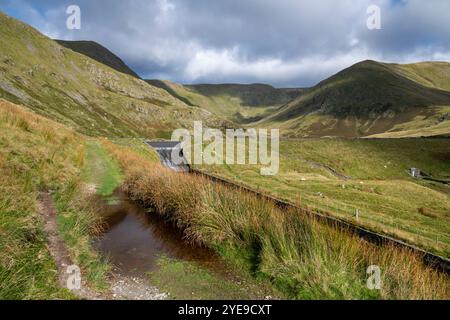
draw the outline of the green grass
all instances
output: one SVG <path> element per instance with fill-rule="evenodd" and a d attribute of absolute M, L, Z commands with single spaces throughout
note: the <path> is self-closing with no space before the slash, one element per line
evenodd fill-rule
<path fill-rule="evenodd" d="M 259 166 L 241 165 L 207 166 L 200 167 L 205 170 L 310 208 L 317 208 L 342 218 L 395 236 L 444 256 L 450 257 L 450 187 L 434 183 L 416 180 L 408 176 L 407 170 L 412 167 L 419 168 L 434 177 L 448 180 L 450 176 L 450 140 L 442 139 L 359 140 L 317 139 L 306 139 L 302 140 L 282 140 L 280 147 L 280 172 L 274 176 L 260 176 Z M 350 180 L 343 180 L 321 165 L 326 165 L 351 178 Z M 358 222 L 354 216 L 357 208 L 360 212 Z"/>
<path fill-rule="evenodd" d="M 274 297 L 274 290 L 263 284 L 257 282 L 253 279 L 233 278 L 229 276 L 214 273 L 199 266 L 194 263 L 161 257 L 158 261 L 158 270 L 150 273 L 150 281 L 159 288 L 170 293 L 170 298 L 181 300 L 240 300 L 263 299 L 268 296 Z"/>
<path fill-rule="evenodd" d="M 434 108 L 433 113 L 435 114 L 431 117 L 428 115 L 417 116 L 410 121 L 396 125 L 390 130 L 386 132 L 369 136 L 371 138 L 392 138 L 415 137 L 424 137 L 439 136 L 446 137 L 450 136 L 450 121 L 446 120 L 450 112 L 450 106 L 442 106 Z"/>
<path fill-rule="evenodd" d="M 123 178 L 119 166 L 106 152 L 98 141 L 94 140 L 89 140 L 86 144 L 86 155 L 85 178 L 88 182 L 96 185 L 98 194 L 105 197 L 113 194 L 113 193 L 121 183 Z"/>

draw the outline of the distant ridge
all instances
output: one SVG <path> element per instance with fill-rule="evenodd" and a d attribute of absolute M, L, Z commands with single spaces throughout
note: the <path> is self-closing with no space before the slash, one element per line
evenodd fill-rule
<path fill-rule="evenodd" d="M 282 106 L 296 98 L 301 94 L 304 89 L 296 88 L 274 88 L 273 86 L 265 84 L 206 84 L 184 85 L 165 80 L 145 80 L 151 85 L 156 86 L 165 90 L 176 98 L 191 106 L 197 106 L 207 110 L 219 116 L 234 122 L 244 124 L 257 121 L 272 113 Z"/>
<path fill-rule="evenodd" d="M 61 45 L 76 52 L 83 54 L 93 59 L 118 71 L 132 76 L 140 79 L 140 77 L 130 68 L 117 56 L 108 49 L 96 42 L 92 41 L 76 41 L 54 40 Z"/>
<path fill-rule="evenodd" d="M 253 84 L 240 84 L 226 83 L 224 84 L 206 84 L 184 85 L 187 88 L 200 94 L 207 96 L 211 96 L 230 95 L 241 99 L 242 105 L 254 107 L 263 106 L 280 106 L 285 104 L 298 97 L 302 90 L 298 88 L 276 88 L 270 85 L 257 83 Z"/>

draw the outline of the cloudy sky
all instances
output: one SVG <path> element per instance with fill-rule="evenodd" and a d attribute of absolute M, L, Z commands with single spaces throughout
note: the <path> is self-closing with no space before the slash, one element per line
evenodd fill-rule
<path fill-rule="evenodd" d="M 0 0 L 0 10 L 32 25 L 50 37 L 71 40 L 94 40 L 109 48 L 144 78 L 154 78 L 167 79 L 184 83 L 212 83 L 229 82 L 248 83 L 261 82 L 281 86 L 309 86 L 360 60 L 371 59 L 393 62 L 412 62 L 426 60 L 439 60 L 450 61 L 450 0 L 442 0 L 128 0 Z M 73 3 L 81 8 L 81 30 L 67 30 L 67 7 Z M 371 30 L 367 29 L 368 7 L 373 4 L 381 7 L 381 30 Z"/>

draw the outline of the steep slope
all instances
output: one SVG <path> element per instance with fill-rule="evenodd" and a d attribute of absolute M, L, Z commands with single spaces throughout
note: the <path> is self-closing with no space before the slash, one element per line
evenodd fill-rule
<path fill-rule="evenodd" d="M 247 123 L 259 120 L 275 112 L 278 108 L 299 96 L 301 93 L 302 89 L 288 88 L 275 88 L 269 85 L 263 84 L 215 84 L 181 85 L 169 81 L 153 80 L 147 80 L 148 83 L 164 89 L 175 97 L 190 105 L 201 107 L 217 115 L 238 123 Z"/>
<path fill-rule="evenodd" d="M 28 107 L 40 114 L 65 124 L 87 135 L 165 137 L 175 128 L 192 126 L 193 120 L 202 120 L 212 126 L 222 126 L 223 122 L 206 110 L 189 106 L 169 94 L 164 90 L 150 85 L 143 81 L 116 71 L 94 60 L 59 45 L 26 24 L 0 13 L 0 97 Z"/>
<path fill-rule="evenodd" d="M 61 45 L 76 52 L 80 53 L 89 57 L 118 71 L 132 76 L 136 78 L 141 78 L 131 69 L 117 56 L 108 49 L 96 42 L 92 41 L 74 41 L 54 40 Z"/>
<path fill-rule="evenodd" d="M 388 131 L 402 131 L 412 128 L 418 129 L 438 125 L 450 128 L 446 114 L 450 111 L 450 92 L 445 90 L 450 75 L 449 68 L 441 69 L 441 64 L 430 67 L 433 63 L 421 66 L 403 66 L 379 63 L 374 61 L 364 61 L 344 70 L 304 92 L 300 97 L 290 102 L 275 114 L 265 119 L 262 123 L 281 126 L 289 135 L 298 136 L 333 136 L 356 137 L 382 133 Z M 437 73 L 429 70 L 442 70 Z"/>
<path fill-rule="evenodd" d="M 390 67 L 400 74 L 427 87 L 450 91 L 450 63 L 446 62 L 419 62 L 421 63 L 405 64 L 404 65 L 398 64 L 390 64 Z"/>

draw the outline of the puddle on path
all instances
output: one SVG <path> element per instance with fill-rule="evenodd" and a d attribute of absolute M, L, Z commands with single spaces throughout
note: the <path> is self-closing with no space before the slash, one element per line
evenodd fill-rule
<path fill-rule="evenodd" d="M 182 233 L 155 213 L 150 213 L 140 205 L 128 199 L 124 193 L 117 191 L 113 199 L 105 200 L 99 200 L 106 223 L 104 231 L 94 242 L 95 247 L 103 256 L 108 257 L 112 265 L 124 275 L 144 277 L 146 273 L 157 269 L 157 261 L 163 255 L 169 258 L 193 262 L 210 271 L 224 275 L 230 275 L 224 262 L 211 250 L 190 244 L 183 240 Z"/>

